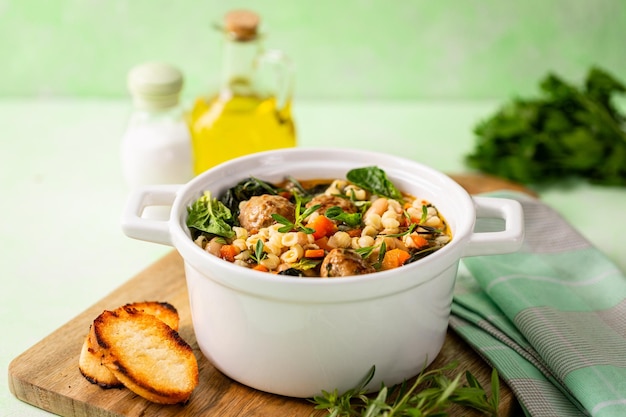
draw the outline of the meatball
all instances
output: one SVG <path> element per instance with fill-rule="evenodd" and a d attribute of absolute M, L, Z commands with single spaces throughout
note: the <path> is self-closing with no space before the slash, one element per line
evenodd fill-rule
<path fill-rule="evenodd" d="M 349 249 L 335 248 L 330 251 L 326 256 L 323 261 L 320 268 L 320 276 L 326 278 L 351 276 L 354 275 L 361 275 L 376 272 L 375 268 L 367 263 L 360 255 L 353 250 Z"/>
<path fill-rule="evenodd" d="M 262 228 L 267 227 L 275 223 L 272 214 L 278 214 L 293 222 L 295 219 L 295 206 L 287 199 L 281 196 L 265 194 L 267 195 L 256 196 L 252 197 L 241 205 L 238 218 L 241 226 L 251 231 L 257 231 Z"/>
<path fill-rule="evenodd" d="M 322 194 L 311 199 L 306 205 L 307 208 L 318 204 L 322 206 L 317 210 L 320 214 L 324 214 L 328 208 L 335 206 L 340 207 L 344 212 L 349 213 L 357 213 L 357 208 L 353 202 L 348 199 L 337 196 L 330 196 Z"/>

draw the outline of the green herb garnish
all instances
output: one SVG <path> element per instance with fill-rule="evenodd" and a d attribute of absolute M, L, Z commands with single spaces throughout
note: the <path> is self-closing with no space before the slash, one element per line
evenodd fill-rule
<path fill-rule="evenodd" d="M 379 252 L 378 255 L 377 260 L 373 265 L 375 269 L 380 269 L 387 249 L 385 241 L 383 240 L 380 245 L 376 245 L 365 247 L 354 249 L 355 252 L 365 259 L 371 256 L 373 252 L 376 248 L 379 248 Z"/>
<path fill-rule="evenodd" d="M 420 223 L 425 223 L 427 219 L 428 214 L 428 210 L 426 205 L 422 205 L 422 215 L 421 213 Z"/>
<path fill-rule="evenodd" d="M 310 193 L 305 189 L 304 188 L 298 180 L 291 176 L 286 176 L 287 179 L 292 185 L 295 190 L 302 195 L 306 196 Z"/>
<path fill-rule="evenodd" d="M 315 260 L 306 258 L 302 258 L 297 262 L 291 265 L 291 267 L 297 269 L 301 271 L 309 270 L 314 268 L 322 262 L 319 260 Z"/>
<path fill-rule="evenodd" d="M 282 233 L 286 233 L 295 230 L 301 231 L 307 234 L 311 234 L 315 232 L 314 229 L 304 226 L 303 221 L 322 206 L 319 204 L 311 206 L 301 213 L 303 200 L 298 193 L 293 193 L 296 202 L 295 209 L 295 220 L 292 222 L 283 216 L 275 213 L 270 216 L 276 221 L 284 226 L 277 230 Z"/>
<path fill-rule="evenodd" d="M 260 264 L 263 259 L 267 258 L 267 252 L 264 251 L 264 244 L 263 242 L 260 238 L 256 243 L 254 249 L 254 254 L 250 254 L 250 258 L 258 264 Z"/>
<path fill-rule="evenodd" d="M 484 172 L 526 184 L 544 185 L 559 182 L 567 178 L 584 178 L 594 183 L 606 185 L 626 185 L 626 133 L 624 126 L 626 115 L 619 112 L 612 101 L 615 95 L 626 93 L 626 86 L 604 70 L 597 68 L 590 68 L 583 87 L 577 87 L 552 74 L 548 74 L 540 83 L 541 95 L 536 98 L 517 98 L 506 104 L 493 115 L 476 126 L 474 132 L 477 136 L 476 148 L 466 156 L 467 165 Z"/>
<path fill-rule="evenodd" d="M 411 223 L 408 228 L 404 231 L 399 233 L 393 234 L 386 234 L 383 236 L 387 237 L 391 237 L 395 238 L 396 237 L 400 237 L 411 234 L 418 226 L 419 225 L 415 223 Z"/>
<path fill-rule="evenodd" d="M 370 192 L 379 196 L 385 197 L 399 201 L 403 201 L 402 194 L 387 177 L 385 171 L 375 166 L 368 166 L 370 167 L 357 168 L 350 170 L 345 177 L 354 184 Z"/>
<path fill-rule="evenodd" d="M 324 214 L 329 219 L 342 222 L 346 224 L 351 227 L 355 227 L 360 225 L 362 217 L 361 213 L 347 213 L 342 209 L 338 206 L 332 206 L 327 209 Z"/>
<path fill-rule="evenodd" d="M 231 238 L 236 235 L 232 229 L 233 219 L 231 211 L 217 199 L 211 197 L 211 193 L 207 191 L 188 208 L 187 207 L 188 215 L 186 223 L 189 228 L 197 231 L 206 233 L 210 235 L 219 236 L 226 238 Z"/>
<path fill-rule="evenodd" d="M 369 257 L 378 246 L 374 245 L 374 246 L 363 247 L 355 249 L 354 250 L 355 252 L 365 259 Z"/>
<path fill-rule="evenodd" d="M 377 262 L 376 262 L 372 265 L 378 270 L 382 269 L 381 268 L 382 263 L 387 250 L 386 243 L 383 239 L 380 246 Z"/>
<path fill-rule="evenodd" d="M 340 395 L 337 390 L 331 391 L 322 391 L 321 395 L 316 396 L 311 400 L 315 405 L 315 409 L 328 411 L 328 416 L 337 417 L 363 416 L 372 417 L 413 416 L 426 417 L 430 416 L 444 417 L 448 415 L 446 410 L 454 404 L 472 408 L 492 417 L 498 417 L 499 395 L 500 388 L 497 370 L 493 369 L 491 377 L 491 397 L 489 397 L 479 382 L 469 371 L 465 372 L 466 384 L 462 383 L 463 372 L 451 379 L 444 373 L 457 367 L 457 362 L 453 363 L 442 368 L 424 371 L 417 376 L 411 386 L 406 382 L 389 388 L 383 383 L 376 396 L 367 394 L 365 388 L 372 379 L 375 373 L 375 367 L 372 367 L 362 380 L 353 388 Z"/>

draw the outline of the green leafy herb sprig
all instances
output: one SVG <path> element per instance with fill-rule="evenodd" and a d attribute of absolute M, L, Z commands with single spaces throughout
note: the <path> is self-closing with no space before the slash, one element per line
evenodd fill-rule
<path fill-rule="evenodd" d="M 250 258 L 258 264 L 260 264 L 266 257 L 267 259 L 267 252 L 264 251 L 264 244 L 263 242 L 260 238 L 256 243 L 254 247 L 254 253 L 250 254 Z"/>
<path fill-rule="evenodd" d="M 534 98 L 516 98 L 503 106 L 490 117 L 478 123 L 474 130 L 477 137 L 475 149 L 466 156 L 467 165 L 480 171 L 529 185 L 552 185 L 569 178 L 582 178 L 596 184 L 619 186 L 626 186 L 626 135 L 625 126 L 626 116 L 620 112 L 614 102 L 615 96 L 626 94 L 626 86 L 604 70 L 593 66 L 587 74 L 584 86 L 578 87 L 565 81 L 555 74 L 548 74 L 540 83 L 541 96 Z"/>
<path fill-rule="evenodd" d="M 376 245 L 355 249 L 355 252 L 360 255 L 363 259 L 370 257 L 377 247 L 379 248 L 379 252 L 377 257 L 377 261 L 372 264 L 378 271 L 381 267 L 387 248 L 385 241 L 383 240 L 380 245 Z"/>
<path fill-rule="evenodd" d="M 362 214 L 358 212 L 356 213 L 348 213 L 338 206 L 332 206 L 327 209 L 324 214 L 327 218 L 345 223 L 347 225 L 353 227 L 360 226 L 362 219 Z"/>
<path fill-rule="evenodd" d="M 322 391 L 321 395 L 315 397 L 311 400 L 315 405 L 315 409 L 328 411 L 327 417 L 352 417 L 356 416 L 369 417 L 443 417 L 448 416 L 447 410 L 454 404 L 478 410 L 487 416 L 498 417 L 499 395 L 499 380 L 497 371 L 493 369 L 491 377 L 491 396 L 489 396 L 478 381 L 469 371 L 465 372 L 466 383 L 462 382 L 463 373 L 459 373 L 452 380 L 446 376 L 444 372 L 456 368 L 458 363 L 454 362 L 444 367 L 422 372 L 410 386 L 407 382 L 389 388 L 383 383 L 377 395 L 367 395 L 365 388 L 375 374 L 375 367 L 372 367 L 362 380 L 353 388 L 342 394 L 337 391 Z"/>
<path fill-rule="evenodd" d="M 321 205 L 317 204 L 307 208 L 302 213 L 303 201 L 301 197 L 298 193 L 294 193 L 295 203 L 295 220 L 293 222 L 281 215 L 275 213 L 271 215 L 276 222 L 284 225 L 277 230 L 282 233 L 293 231 L 291 230 L 301 231 L 307 234 L 311 234 L 315 232 L 313 228 L 306 227 L 303 223 L 306 218 L 321 207 Z"/>

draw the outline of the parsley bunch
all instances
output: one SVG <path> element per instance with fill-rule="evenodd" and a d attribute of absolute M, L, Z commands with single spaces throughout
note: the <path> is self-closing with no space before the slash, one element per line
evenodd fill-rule
<path fill-rule="evenodd" d="M 626 86 L 604 70 L 593 67 L 588 73 L 583 87 L 578 87 L 567 82 L 555 74 L 548 74 L 540 83 L 541 95 L 536 98 L 516 98 L 502 107 L 493 115 L 476 126 L 474 132 L 477 136 L 477 143 L 472 153 L 466 156 L 467 165 L 480 171 L 529 185 L 548 185 L 557 183 L 566 178 L 584 178 L 596 184 L 626 186 L 626 133 L 625 128 L 626 116 L 620 112 L 614 102 L 615 96 L 626 93 Z"/>

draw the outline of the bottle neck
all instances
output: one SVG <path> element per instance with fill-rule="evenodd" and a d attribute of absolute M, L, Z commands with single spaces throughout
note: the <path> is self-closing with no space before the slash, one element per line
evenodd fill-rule
<path fill-rule="evenodd" d="M 133 110 L 130 117 L 130 124 L 133 125 L 154 124 L 169 123 L 180 123 L 183 119 L 183 108 L 179 105 L 171 106 L 171 107 L 155 109 L 135 108 Z"/>
<path fill-rule="evenodd" d="M 229 91 L 234 94 L 239 95 L 251 95 L 254 93 L 256 84 L 255 75 L 258 57 L 261 53 L 261 44 L 259 39 L 244 41 L 239 41 L 227 38 L 224 43 L 221 87 L 223 93 Z"/>

